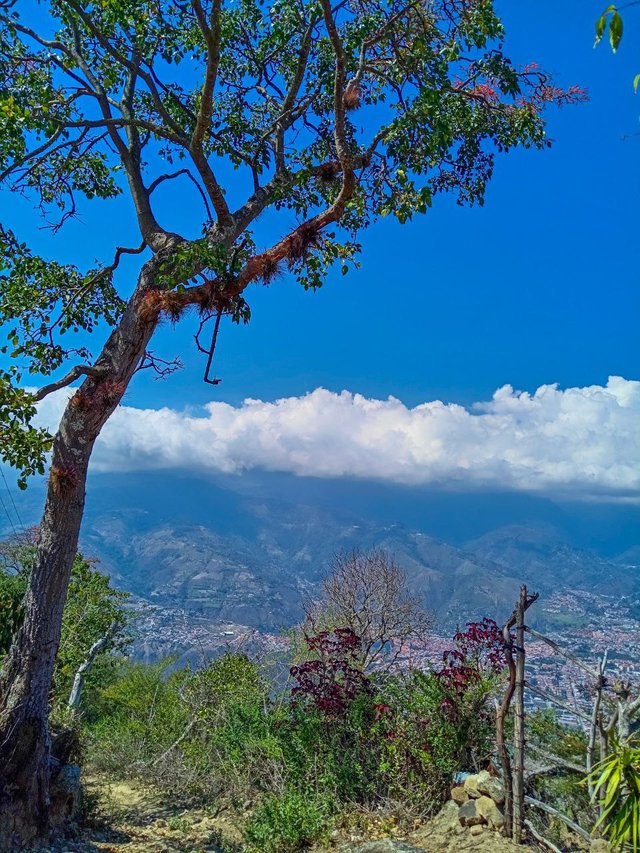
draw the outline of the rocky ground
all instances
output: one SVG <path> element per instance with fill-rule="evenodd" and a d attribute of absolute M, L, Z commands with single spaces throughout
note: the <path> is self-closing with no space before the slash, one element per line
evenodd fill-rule
<path fill-rule="evenodd" d="M 237 819 L 223 815 L 214 816 L 203 809 L 184 810 L 162 799 L 157 795 L 127 782 L 107 783 L 95 780 L 87 786 L 93 816 L 90 825 L 79 831 L 76 839 L 69 839 L 41 853 L 241 853 L 243 847 Z M 403 836 L 397 829 L 394 837 L 365 841 L 336 837 L 331 850 L 335 853 L 472 853 L 517 853 L 526 849 L 543 850 L 538 846 L 522 848 L 503 837 L 487 824 L 461 825 L 458 803 L 450 801 L 437 817 Z M 595 841 L 591 853 L 605 853 L 607 846 Z M 326 848 L 318 848 L 310 853 L 330 853 Z"/>

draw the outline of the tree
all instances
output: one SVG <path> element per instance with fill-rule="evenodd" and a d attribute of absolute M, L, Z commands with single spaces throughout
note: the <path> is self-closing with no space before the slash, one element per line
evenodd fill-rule
<path fill-rule="evenodd" d="M 429 631 L 433 620 L 425 611 L 420 597 L 410 592 L 406 572 L 384 550 L 375 550 L 365 553 L 356 550 L 348 554 L 335 556 L 331 571 L 323 580 L 320 600 L 307 603 L 304 626 L 306 635 L 325 629 L 347 629 L 360 641 L 353 653 L 362 671 L 383 667 L 391 669 L 408 643 L 423 640 Z"/>
<path fill-rule="evenodd" d="M 581 90 L 559 91 L 536 66 L 519 69 L 502 53 L 503 30 L 489 0 L 369 0 L 277 2 L 206 0 L 47 0 L 32 18 L 33 7 L 5 1 L 0 6 L 0 183 L 33 199 L 56 232 L 83 207 L 83 197 L 95 204 L 126 192 L 135 211 L 139 232 L 130 246 L 112 247 L 111 260 L 85 272 L 70 263 L 42 258 L 5 224 L 0 232 L 2 279 L 0 318 L 7 333 L 7 364 L 0 373 L 0 454 L 26 477 L 44 470 L 46 453 L 52 451 L 47 496 L 22 624 L 0 677 L 0 849 L 47 839 L 48 752 L 47 703 L 70 571 L 77 547 L 89 460 L 98 435 L 139 369 L 171 370 L 149 351 L 150 340 L 161 321 L 176 322 L 188 308 L 200 312 L 199 344 L 207 356 L 206 380 L 214 348 L 203 343 L 210 322 L 229 314 L 237 323 L 250 319 L 245 293 L 249 283 L 269 283 L 286 269 L 306 288 L 319 288 L 329 267 L 337 262 L 345 272 L 356 260 L 359 232 L 374 220 L 391 212 L 402 222 L 427 209 L 438 192 L 454 191 L 460 203 L 481 203 L 497 152 L 520 146 L 547 147 L 541 110 L 548 103 L 580 100 Z M 54 437 L 32 423 L 37 401 L 82 379 L 69 401 Z M 156 197 L 180 180 L 193 188 L 193 203 L 173 222 L 161 222 Z M 267 211 L 280 218 L 282 238 L 265 249 L 260 216 Z M 136 282 L 124 278 L 118 268 L 124 255 L 140 256 Z M 96 358 L 88 351 L 88 333 L 101 334 L 110 329 Z M 36 394 L 24 389 L 26 374 L 51 378 Z"/>

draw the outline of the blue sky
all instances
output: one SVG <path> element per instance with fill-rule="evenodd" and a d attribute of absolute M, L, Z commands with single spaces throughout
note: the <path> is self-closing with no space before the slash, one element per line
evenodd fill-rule
<path fill-rule="evenodd" d="M 167 358 L 180 354 L 186 369 L 161 383 L 147 374 L 138 375 L 97 450 L 94 471 L 167 466 L 232 471 L 258 467 L 324 477 L 354 476 L 413 483 L 441 482 L 566 494 L 584 499 L 637 498 L 640 493 L 640 383 L 606 382 L 609 375 L 639 380 L 638 200 L 640 193 L 640 97 L 633 94 L 632 79 L 639 70 L 640 10 L 626 11 L 627 31 L 617 57 L 604 44 L 593 50 L 594 22 L 602 8 L 596 2 L 499 1 L 507 30 L 507 53 L 518 63 L 537 62 L 563 86 L 578 84 L 589 90 L 589 103 L 549 111 L 549 135 L 556 141 L 549 151 L 517 151 L 499 158 L 484 208 L 459 208 L 451 198 L 439 197 L 427 215 L 402 226 L 387 218 L 364 235 L 361 268 L 347 276 L 333 275 L 318 293 L 306 293 L 288 278 L 246 293 L 254 314 L 249 327 L 222 325 L 215 370 L 224 380 L 216 389 L 202 383 L 203 359 L 193 344 L 194 319 L 160 328 L 152 348 Z M 109 261 L 115 244 L 136 245 L 136 226 L 125 196 L 110 204 L 92 204 L 55 238 L 42 229 L 28 202 L 0 194 L 0 217 L 44 253 L 86 267 L 97 257 Z M 187 221 L 192 198 L 180 189 L 159 195 L 160 213 L 176 227 Z M 560 385 L 531 399 L 503 392 L 472 415 L 453 406 L 439 408 L 435 400 L 466 405 L 490 399 L 505 384 L 530 392 L 555 382 Z M 320 393 L 280 405 L 240 406 L 243 399 L 297 398 L 319 388 L 350 395 Z M 54 426 L 64 400 L 50 399 L 43 420 Z M 266 225 L 272 239 L 286 232 L 286 222 Z M 137 259 L 127 259 L 121 274 L 135 276 Z M 405 404 L 370 404 L 393 395 Z M 165 405 L 176 411 L 154 412 Z"/>
<path fill-rule="evenodd" d="M 505 382 L 525 391 L 556 381 L 563 387 L 605 383 L 608 374 L 637 377 L 639 300 L 637 247 L 640 150 L 640 97 L 633 94 L 640 16 L 631 8 L 626 15 L 627 31 L 617 57 L 605 45 L 592 49 L 594 21 L 601 9 L 597 2 L 499 2 L 508 33 L 507 52 L 518 62 L 536 61 L 562 85 L 579 84 L 589 89 L 590 103 L 549 111 L 549 134 L 556 142 L 551 150 L 514 152 L 499 158 L 484 208 L 459 208 L 450 198 L 440 197 L 428 214 L 404 226 L 385 219 L 363 236 L 362 268 L 344 278 L 337 273 L 318 294 L 305 293 L 287 278 L 248 293 L 254 316 L 249 327 L 222 326 L 216 367 L 224 382 L 215 389 L 201 383 L 202 359 L 191 344 L 192 322 L 162 329 L 153 346 L 167 356 L 180 353 L 187 369 L 163 384 L 141 376 L 126 396 L 130 405 L 179 407 L 202 404 L 214 398 L 236 404 L 247 396 L 265 399 L 302 394 L 319 386 L 382 398 L 392 393 L 410 405 L 436 398 L 465 404 L 487 398 Z M 95 205 L 53 239 L 43 232 L 27 204 L 11 202 L 19 236 L 33 239 L 46 252 L 83 264 L 97 256 L 107 259 L 114 242 L 135 243 L 133 219 L 124 199 L 111 206 Z M 164 198 L 173 210 L 188 199 Z"/>
<path fill-rule="evenodd" d="M 549 132 L 556 144 L 544 152 L 514 152 L 499 159 L 484 208 L 460 209 L 450 198 L 440 197 L 428 215 L 401 227 L 387 218 L 365 234 L 361 269 L 343 279 L 338 273 L 317 294 L 306 294 L 285 278 L 266 290 L 255 287 L 249 295 L 254 317 L 249 328 L 223 327 L 217 367 L 224 380 L 215 392 L 216 398 L 235 403 L 248 396 L 270 399 L 283 395 L 300 394 L 319 386 L 351 390 L 380 398 L 392 393 L 410 404 L 437 397 L 464 403 L 486 398 L 504 382 L 529 391 L 544 383 L 558 382 L 563 386 L 602 383 L 609 374 L 637 376 L 639 348 L 636 331 L 639 309 L 637 242 L 640 157 L 640 98 L 632 90 L 640 22 L 633 8 L 626 13 L 627 32 L 617 57 L 604 44 L 593 50 L 593 23 L 601 8 L 595 2 L 499 2 L 508 33 L 507 51 L 517 62 L 537 61 L 563 85 L 578 83 L 589 88 L 590 103 L 549 112 Z M 18 205 L 19 235 L 32 238 L 51 254 L 90 263 L 94 256 L 107 257 L 114 239 L 132 243 L 133 221 L 123 199 L 115 217 L 108 206 L 97 205 L 52 241 L 25 203 Z M 190 344 L 191 324 L 185 321 L 178 330 L 162 329 L 155 346 L 166 354 L 180 353 L 188 369 L 162 385 L 143 378 L 131 389 L 126 400 L 138 405 L 188 405 L 211 400 L 212 388 L 201 385 L 201 359 Z"/>

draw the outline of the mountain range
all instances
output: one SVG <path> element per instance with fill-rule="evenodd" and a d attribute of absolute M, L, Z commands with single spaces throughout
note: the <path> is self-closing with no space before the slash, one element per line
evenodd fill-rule
<path fill-rule="evenodd" d="M 82 543 L 84 553 L 98 558 L 117 586 L 166 611 L 177 610 L 206 625 L 233 624 L 275 633 L 300 619 L 304 596 L 313 596 L 337 552 L 378 547 L 389 551 L 407 572 L 411 584 L 442 628 L 486 615 L 501 619 L 511 609 L 522 581 L 545 597 L 564 590 L 582 590 L 605 596 L 637 596 L 640 589 L 640 509 L 634 506 L 572 505 L 524 495 L 504 494 L 459 494 L 351 481 L 335 481 L 251 472 L 243 475 L 198 476 L 184 472 L 147 472 L 95 475 L 90 479 Z M 37 523 L 43 495 L 42 484 L 15 499 L 23 524 Z"/>

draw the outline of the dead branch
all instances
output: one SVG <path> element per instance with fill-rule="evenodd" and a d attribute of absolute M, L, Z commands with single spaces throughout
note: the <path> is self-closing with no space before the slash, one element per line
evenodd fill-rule
<path fill-rule="evenodd" d="M 529 820 L 525 820 L 524 824 L 532 836 L 541 844 L 553 853 L 564 853 L 553 843 L 540 834 Z"/>
<path fill-rule="evenodd" d="M 578 709 L 572 707 L 556 697 L 547 693 L 539 688 L 534 686 L 527 682 L 526 687 L 533 693 L 565 710 L 569 713 L 581 718 L 590 723 L 592 718 Z"/>
<path fill-rule="evenodd" d="M 524 779 L 525 757 L 525 726 L 524 703 L 525 675 L 525 613 L 539 597 L 538 593 L 529 594 L 526 585 L 522 585 L 516 610 L 515 680 L 514 739 L 513 786 L 513 825 L 512 836 L 516 844 L 521 844 L 524 822 Z"/>
<path fill-rule="evenodd" d="M 590 797 L 594 796 L 595 791 L 591 775 L 594 763 L 596 741 L 599 728 L 600 710 L 602 699 L 602 693 L 606 683 L 604 674 L 607 664 L 608 654 L 608 650 L 606 650 L 599 664 L 598 679 L 596 685 L 596 690 L 593 704 L 586 756 L 586 768 L 588 779 L 588 789 Z"/>
<path fill-rule="evenodd" d="M 136 369 L 136 372 L 148 369 L 154 370 L 157 379 L 163 379 L 183 368 L 184 366 L 181 360 L 177 358 L 170 360 L 163 359 L 157 356 L 151 350 L 147 350 Z"/>
<path fill-rule="evenodd" d="M 575 833 L 588 842 L 590 842 L 591 838 L 590 834 L 571 819 L 553 807 L 543 802 L 529 796 L 525 796 L 526 803 L 557 818 L 566 824 Z"/>
<path fill-rule="evenodd" d="M 97 640 L 91 647 L 84 662 L 79 666 L 75 674 L 67 705 L 68 710 L 74 715 L 79 707 L 84 682 L 84 678 L 86 674 L 91 667 L 97 655 L 106 648 L 107 645 L 119 627 L 119 623 L 115 620 L 109 628 L 104 636 Z"/>
<path fill-rule="evenodd" d="M 569 660 L 588 674 L 596 681 L 599 677 L 599 673 L 589 667 L 580 659 L 563 648 L 557 643 L 529 626 L 524 629 L 534 637 L 550 646 L 555 652 Z"/>
<path fill-rule="evenodd" d="M 516 680 L 516 669 L 513 654 L 513 639 L 510 632 L 517 620 L 517 614 L 515 610 L 503 627 L 502 631 L 508 674 L 508 680 L 506 689 L 496 713 L 496 746 L 502 768 L 502 774 L 505 791 L 505 833 L 507 837 L 511 837 L 513 816 L 513 779 L 511 762 L 505 739 L 505 725 L 515 690 Z"/>
<path fill-rule="evenodd" d="M 530 749 L 534 750 L 539 755 L 544 759 L 551 762 L 556 767 L 563 768 L 579 774 L 583 777 L 588 772 L 586 767 L 569 761 L 559 756 L 541 749 L 534 744 L 530 744 Z M 544 774 L 547 770 L 533 771 L 527 775 L 531 777 Z"/>

